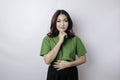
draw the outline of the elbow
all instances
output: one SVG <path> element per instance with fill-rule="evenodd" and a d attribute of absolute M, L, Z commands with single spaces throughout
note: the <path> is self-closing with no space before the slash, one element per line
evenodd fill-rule
<path fill-rule="evenodd" d="M 83 63 L 86 63 L 88 61 L 85 59 L 84 58 Z"/>
<path fill-rule="evenodd" d="M 52 64 L 51 63 L 51 59 L 47 58 L 44 58 L 45 63 L 48 65 Z"/>
<path fill-rule="evenodd" d="M 83 56 L 82 59 L 82 63 L 86 63 L 87 61 L 86 56 Z"/>
<path fill-rule="evenodd" d="M 44 60 L 46 64 L 50 65 L 51 64 L 51 60 L 48 56 L 44 55 Z"/>
<path fill-rule="evenodd" d="M 45 60 L 45 62 L 48 66 L 49 65 L 52 63 L 48 60 Z"/>

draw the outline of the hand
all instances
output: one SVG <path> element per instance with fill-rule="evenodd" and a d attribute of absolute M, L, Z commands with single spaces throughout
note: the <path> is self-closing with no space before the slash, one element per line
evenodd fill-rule
<path fill-rule="evenodd" d="M 59 32 L 59 42 L 63 43 L 64 42 L 64 38 L 67 37 L 67 33 L 65 32 Z"/>
<path fill-rule="evenodd" d="M 66 68 L 70 67 L 70 62 L 62 60 L 57 60 L 59 61 L 55 62 L 53 66 L 55 67 L 53 68 L 57 68 L 57 70 L 65 69 Z"/>

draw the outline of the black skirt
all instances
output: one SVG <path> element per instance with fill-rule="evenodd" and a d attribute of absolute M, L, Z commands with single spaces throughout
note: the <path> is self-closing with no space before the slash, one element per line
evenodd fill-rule
<path fill-rule="evenodd" d="M 74 67 L 67 68 L 60 70 L 58 70 L 51 65 L 50 65 L 48 69 L 47 80 L 78 80 L 78 71 L 76 66 Z"/>

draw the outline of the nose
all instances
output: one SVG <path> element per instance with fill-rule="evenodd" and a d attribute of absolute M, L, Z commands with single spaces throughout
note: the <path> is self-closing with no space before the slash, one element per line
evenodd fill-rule
<path fill-rule="evenodd" d="M 64 22 L 61 22 L 62 27 L 64 24 Z"/>

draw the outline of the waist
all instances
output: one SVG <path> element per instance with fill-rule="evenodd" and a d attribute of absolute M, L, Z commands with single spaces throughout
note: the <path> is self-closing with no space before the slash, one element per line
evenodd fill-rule
<path fill-rule="evenodd" d="M 73 69 L 77 70 L 77 66 L 74 66 L 70 67 L 62 69 L 63 70 L 75 70 Z M 57 68 L 54 67 L 52 63 L 50 66 L 49 64 L 49 69 L 56 70 L 54 71 L 58 71 Z M 60 69 L 60 71 L 61 71 L 61 70 Z"/>
<path fill-rule="evenodd" d="M 55 65 L 57 61 L 55 62 L 56 61 L 53 62 L 48 66 L 54 68 L 54 64 Z M 64 68 L 66 69 L 77 68 L 77 66 L 71 66 L 73 67 Z M 68 61 L 68 60 L 67 59 L 67 61 Z M 69 60 L 69 62 L 70 62 L 70 61 Z M 56 68 L 55 67 L 55 69 L 56 69 Z"/>
<path fill-rule="evenodd" d="M 53 61 L 50 65 L 54 65 L 56 63 L 54 62 L 63 61 L 61 60 L 57 60 Z M 62 60 L 65 61 L 71 62 L 71 60 Z"/>
<path fill-rule="evenodd" d="M 57 58 L 52 62 L 58 62 L 56 61 L 62 60 L 70 62 L 75 60 L 75 57 L 74 59 L 72 58 Z"/>

